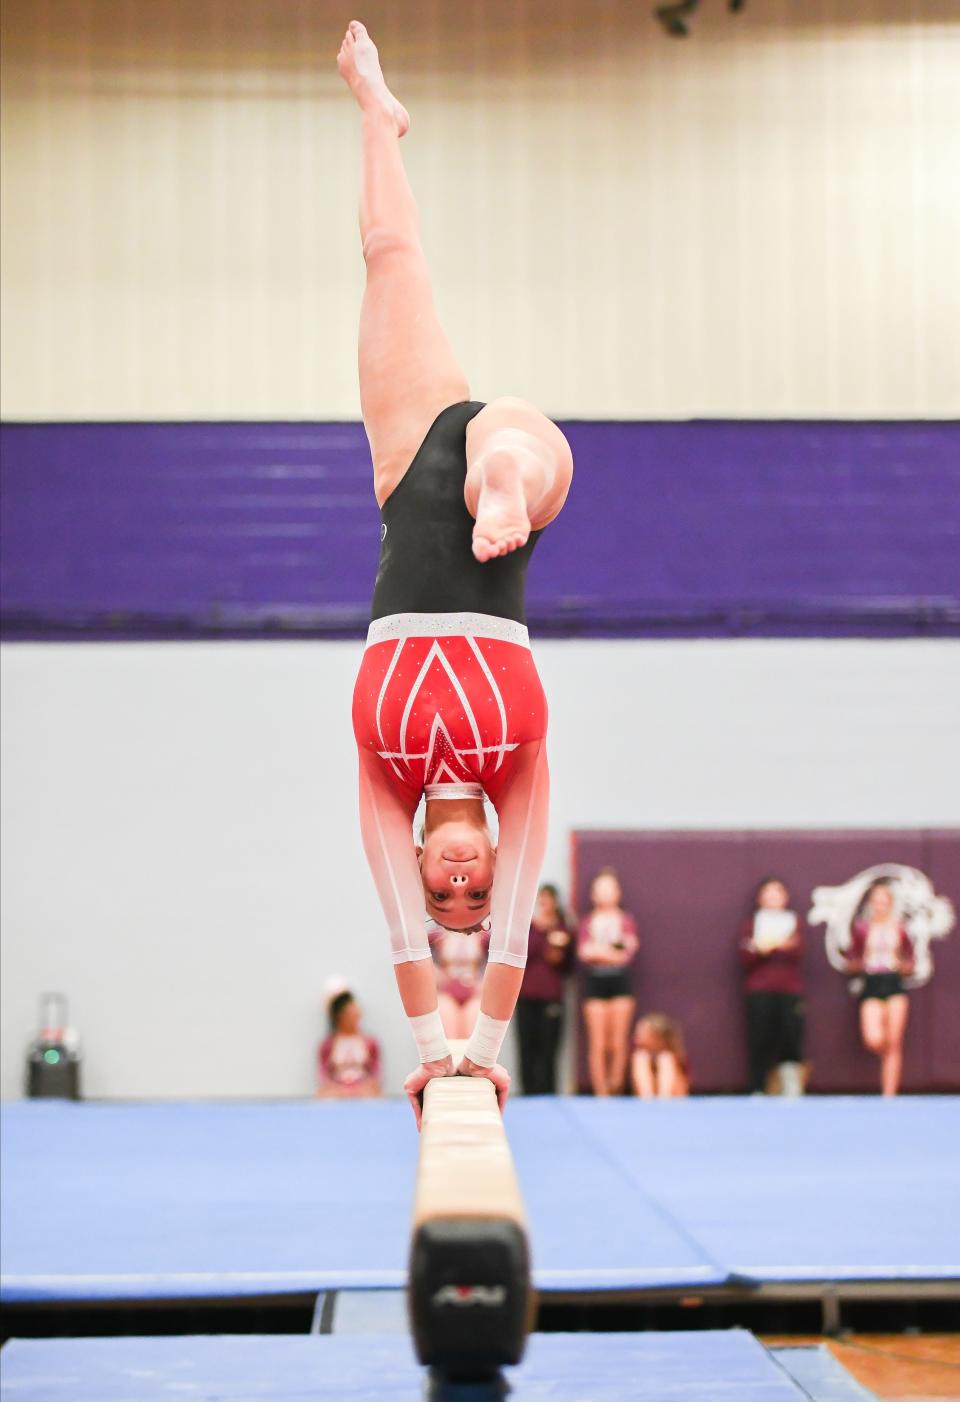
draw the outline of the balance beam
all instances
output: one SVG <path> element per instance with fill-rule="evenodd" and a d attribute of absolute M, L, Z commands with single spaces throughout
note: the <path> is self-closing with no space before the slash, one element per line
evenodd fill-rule
<path fill-rule="evenodd" d="M 484 1381 L 496 1376 L 500 1366 L 520 1362 L 534 1308 L 525 1215 L 507 1138 L 492 1083 L 484 1078 L 447 1077 L 430 1080 L 425 1089 L 409 1270 L 408 1303 L 414 1343 L 420 1362 L 431 1367 L 436 1378 Z M 451 1045 L 455 1063 L 461 1059 L 465 1042 Z"/>

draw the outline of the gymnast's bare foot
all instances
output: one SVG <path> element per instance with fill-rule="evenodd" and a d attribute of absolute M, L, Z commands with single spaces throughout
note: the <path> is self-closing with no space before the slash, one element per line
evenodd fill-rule
<path fill-rule="evenodd" d="M 481 459 L 471 465 L 467 487 L 468 505 L 475 517 L 472 546 L 477 561 L 485 562 L 521 548 L 529 538 L 530 526 L 522 465 L 519 455 L 507 448 L 490 449 Z"/>
<path fill-rule="evenodd" d="M 386 84 L 380 63 L 377 49 L 362 22 L 352 21 L 349 25 L 337 56 L 338 69 L 364 111 L 380 108 L 386 111 L 394 121 L 398 137 L 402 137 L 409 128 L 410 118 L 406 110 L 392 94 Z"/>

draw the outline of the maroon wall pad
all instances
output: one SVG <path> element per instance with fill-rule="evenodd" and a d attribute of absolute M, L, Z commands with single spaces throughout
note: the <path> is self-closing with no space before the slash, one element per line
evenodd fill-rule
<path fill-rule="evenodd" d="M 757 884 L 768 875 L 779 875 L 791 888 L 793 907 L 806 919 L 814 886 L 841 884 L 870 866 L 891 862 L 919 868 L 960 911 L 960 830 L 786 831 L 588 831 L 573 833 L 573 902 L 581 913 L 587 909 L 589 884 L 600 867 L 613 865 L 621 879 L 625 906 L 638 920 L 642 947 L 633 966 L 638 1015 L 656 1010 L 680 1019 L 687 1040 L 695 1091 L 743 1091 L 747 1086 L 744 1000 L 737 942 Z M 837 1094 L 878 1090 L 878 1062 L 861 1047 L 856 1003 L 843 976 L 830 966 L 825 951 L 824 926 L 808 926 L 804 966 L 807 1023 L 806 1058 L 811 1066 L 810 1090 Z M 934 974 L 929 984 L 911 993 L 902 1088 L 909 1091 L 960 1091 L 960 929 L 932 943 Z M 582 1023 L 579 1029 L 579 1076 L 582 1089 L 588 1088 Z"/>

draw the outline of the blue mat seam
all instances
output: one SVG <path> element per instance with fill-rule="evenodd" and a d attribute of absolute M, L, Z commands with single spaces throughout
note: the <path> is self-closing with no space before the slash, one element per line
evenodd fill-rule
<path fill-rule="evenodd" d="M 702 1244 L 663 1204 L 660 1200 L 654 1197 L 633 1171 L 611 1153 L 605 1145 L 589 1132 L 584 1123 L 573 1114 L 566 1097 L 558 1097 L 560 1111 L 591 1145 L 595 1152 L 609 1165 L 613 1166 L 643 1198 L 647 1205 L 685 1241 L 699 1256 L 722 1276 L 721 1284 L 731 1284 L 734 1278 L 728 1267 L 717 1260 L 704 1248 Z M 749 1281 L 752 1286 L 757 1282 Z"/>
<path fill-rule="evenodd" d="M 808 1402 L 817 1402 L 817 1400 L 799 1380 L 793 1376 L 783 1363 L 772 1350 L 763 1345 L 764 1349 L 771 1361 L 779 1370 L 796 1388 Z"/>

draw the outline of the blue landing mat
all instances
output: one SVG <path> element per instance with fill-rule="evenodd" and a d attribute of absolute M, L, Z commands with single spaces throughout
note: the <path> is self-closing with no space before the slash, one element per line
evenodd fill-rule
<path fill-rule="evenodd" d="M 636 1102 L 567 1099 L 564 1108 L 592 1146 L 603 1151 L 734 1279 L 757 1283 L 813 1280 L 950 1279 L 960 1278 L 960 1215 L 956 1210 L 960 1165 L 960 1101 L 956 1097 L 812 1098 L 801 1100 L 716 1098 L 642 1105 L 638 1124 Z"/>
<path fill-rule="evenodd" d="M 13 1402 L 162 1402 L 189 1397 L 200 1402 L 248 1402 L 271 1398 L 284 1402 L 383 1402 L 423 1402 L 422 1376 L 407 1340 L 390 1337 L 207 1337 L 13 1341 L 2 1351 L 2 1396 Z M 805 1395 L 752 1336 L 742 1331 L 689 1333 L 534 1335 L 522 1366 L 506 1370 L 513 1388 L 511 1402 L 685 1402 L 799 1402 Z"/>
<path fill-rule="evenodd" d="M 716 1099 L 648 1104 L 630 1100 L 519 1099 L 508 1108 L 507 1126 L 531 1222 L 535 1285 L 542 1290 L 600 1290 L 700 1286 L 734 1281 L 960 1278 L 960 1229 L 954 1207 L 960 1172 L 960 1102 L 954 1098 L 809 1100 Z M 400 1102 L 128 1105 L 19 1102 L 2 1107 L 1 1297 L 6 1301 L 217 1296 L 401 1286 L 405 1277 L 417 1145 L 408 1107 Z"/>
<path fill-rule="evenodd" d="M 3 1153 L 0 1298 L 6 1301 L 243 1295 L 357 1287 L 398 1287 L 405 1282 L 418 1139 L 406 1103 L 200 1104 L 116 1105 L 22 1102 L 3 1107 L 0 1140 Z M 725 1273 L 639 1192 L 551 1099 L 511 1105 L 507 1124 L 531 1219 L 535 1283 L 542 1289 L 610 1289 L 720 1282 Z"/>

